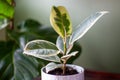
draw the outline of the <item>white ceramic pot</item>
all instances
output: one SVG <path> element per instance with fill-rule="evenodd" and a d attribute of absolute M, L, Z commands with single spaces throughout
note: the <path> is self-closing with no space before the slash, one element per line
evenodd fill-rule
<path fill-rule="evenodd" d="M 62 76 L 58 75 L 54 75 L 48 74 L 43 71 L 45 68 L 44 66 L 41 70 L 41 74 L 42 80 L 84 80 L 84 69 L 81 67 L 76 65 L 68 64 L 66 65 L 69 66 L 77 70 L 78 72 L 78 74 L 70 75 Z"/>

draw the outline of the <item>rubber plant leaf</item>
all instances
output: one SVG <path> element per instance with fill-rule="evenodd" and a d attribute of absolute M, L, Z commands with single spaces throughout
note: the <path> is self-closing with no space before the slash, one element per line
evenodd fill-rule
<path fill-rule="evenodd" d="M 63 60 L 68 60 L 70 57 L 75 56 L 78 52 L 79 51 L 75 51 L 71 53 L 61 57 L 62 60 L 65 61 Z"/>
<path fill-rule="evenodd" d="M 72 32 L 72 26 L 69 14 L 68 13 L 68 12 L 65 7 L 61 6 L 56 7 L 54 6 L 53 6 L 51 11 L 50 18 L 50 22 L 55 31 L 59 34 L 62 38 L 70 36 Z"/>
<path fill-rule="evenodd" d="M 57 38 L 56 45 L 59 50 L 60 51 L 62 52 L 60 53 L 64 53 L 64 46 L 63 48 L 64 45 L 63 40 L 60 36 Z"/>
<path fill-rule="evenodd" d="M 63 40 L 60 36 L 57 38 L 56 45 L 59 50 L 60 51 L 62 52 L 60 53 L 64 53 L 64 47 L 63 49 L 64 44 Z M 71 50 L 73 46 L 74 45 L 70 45 L 69 42 L 69 38 L 70 40 L 69 36 L 66 40 L 67 53 L 68 54 Z"/>
<path fill-rule="evenodd" d="M 73 30 L 73 33 L 70 39 L 70 44 L 72 44 L 77 40 L 79 39 L 91 28 L 97 21 L 98 20 L 105 14 L 109 12 L 106 11 L 100 11 L 102 12 L 98 12 L 94 14 L 89 17 L 79 25 L 78 26 L 74 32 Z"/>
<path fill-rule="evenodd" d="M 52 43 L 48 41 L 42 40 L 34 40 L 29 42 L 28 42 L 25 47 L 24 50 L 24 54 L 30 55 L 38 58 L 44 59 L 50 61 L 60 62 L 60 60 L 58 56 L 56 55 L 60 52 L 59 51 L 55 44 Z"/>

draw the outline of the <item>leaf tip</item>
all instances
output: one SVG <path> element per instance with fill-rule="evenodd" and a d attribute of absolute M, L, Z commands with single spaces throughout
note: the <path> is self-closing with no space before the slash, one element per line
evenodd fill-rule
<path fill-rule="evenodd" d="M 109 11 L 101 11 L 98 13 L 105 14 L 109 13 Z"/>

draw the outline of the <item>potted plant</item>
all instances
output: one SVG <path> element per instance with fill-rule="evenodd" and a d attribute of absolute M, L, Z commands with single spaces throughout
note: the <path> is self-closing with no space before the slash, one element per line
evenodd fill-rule
<path fill-rule="evenodd" d="M 43 40 L 34 40 L 27 43 L 24 49 L 24 54 L 32 56 L 46 60 L 51 61 L 53 61 L 41 69 L 42 79 L 43 80 L 84 80 L 84 69 L 81 67 L 76 65 L 68 64 L 67 63 L 68 59 L 74 56 L 79 52 L 77 51 L 71 52 L 71 50 L 75 42 L 83 36 L 93 25 L 97 20 L 105 14 L 108 12 L 106 11 L 104 11 L 98 12 L 94 14 L 89 17 L 79 25 L 78 26 L 73 32 L 72 29 L 72 24 L 68 12 L 65 7 L 61 6 L 55 7 L 57 6 L 53 6 L 51 10 L 50 19 L 51 24 L 53 28 L 58 34 L 59 36 L 56 41 L 56 44 L 53 43 L 49 41 Z M 61 63 L 59 64 L 55 64 L 57 63 Z M 55 62 L 57 62 L 56 63 L 52 63 Z M 51 36 L 53 35 L 48 35 Z"/>

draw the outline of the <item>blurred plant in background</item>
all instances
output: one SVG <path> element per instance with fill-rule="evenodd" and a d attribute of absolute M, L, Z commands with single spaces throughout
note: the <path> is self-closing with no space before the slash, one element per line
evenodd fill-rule
<path fill-rule="evenodd" d="M 1 29 L 5 28 L 6 32 L 6 41 L 0 41 L 0 80 L 34 80 L 32 79 L 40 75 L 40 68 L 47 64 L 48 62 L 46 61 L 31 57 L 30 57 L 23 55 L 23 48 L 26 43 L 27 42 L 34 39 L 41 39 L 48 40 L 55 43 L 55 41 L 57 37 L 57 35 L 51 27 L 45 26 L 34 20 L 30 19 L 24 21 L 19 23 L 19 25 L 15 26 L 14 25 L 14 17 L 15 9 L 14 11 L 15 3 L 13 0 L 0 0 L 0 29 Z M 73 50 L 76 49 L 80 52 L 81 52 L 81 46 L 76 43 L 74 46 Z M 74 57 L 69 60 L 68 62 L 71 63 L 76 59 L 76 57 L 79 57 L 80 54 L 77 55 L 79 56 Z M 48 36 L 51 35 L 53 36 Z"/>

